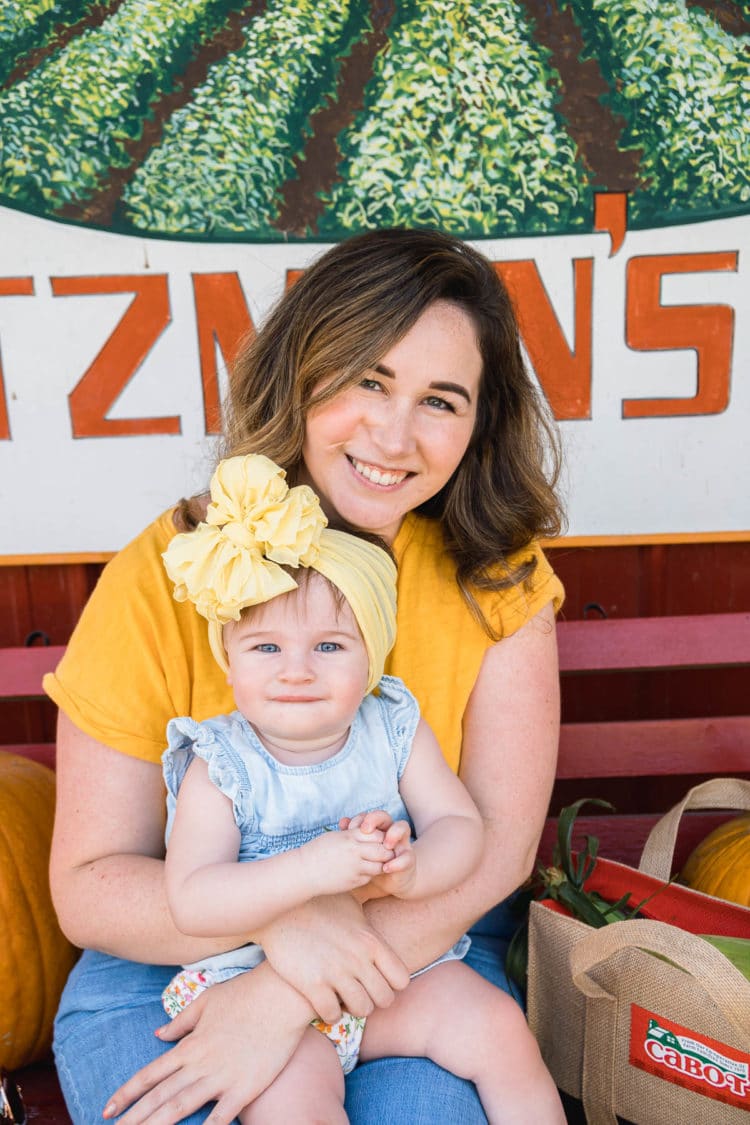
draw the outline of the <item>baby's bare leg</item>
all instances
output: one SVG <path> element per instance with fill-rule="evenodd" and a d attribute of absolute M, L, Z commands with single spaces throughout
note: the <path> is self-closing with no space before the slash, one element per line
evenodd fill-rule
<path fill-rule="evenodd" d="M 378 1009 L 367 1019 L 360 1056 L 362 1062 L 388 1055 L 425 1056 L 452 1073 L 475 1082 L 490 1125 L 561 1125 L 566 1121 L 556 1086 L 548 1072 L 520 1007 L 505 993 L 489 983 L 462 962 L 445 962 L 413 980 L 388 1009 Z"/>
<path fill-rule="evenodd" d="M 276 1080 L 251 1104 L 238 1115 L 241 1125 L 280 1125 L 287 1122 L 302 1125 L 348 1125 L 348 1118 L 343 1108 L 344 1096 L 344 1078 L 341 1065 L 333 1043 L 320 1031 L 309 1027 L 305 1033 L 296 1051 Z"/>

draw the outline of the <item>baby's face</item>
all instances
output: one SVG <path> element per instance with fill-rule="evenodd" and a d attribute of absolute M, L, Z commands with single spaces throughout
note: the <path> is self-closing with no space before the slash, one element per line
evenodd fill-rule
<path fill-rule="evenodd" d="M 268 750 L 289 760 L 308 754 L 323 757 L 324 749 L 333 753 L 343 744 L 366 689 L 369 671 L 368 654 L 353 613 L 345 601 L 339 606 L 327 581 L 312 574 L 303 589 L 290 592 L 252 609 L 241 621 L 226 627 L 224 637 L 230 670 L 229 677 L 238 710 L 250 721 Z"/>

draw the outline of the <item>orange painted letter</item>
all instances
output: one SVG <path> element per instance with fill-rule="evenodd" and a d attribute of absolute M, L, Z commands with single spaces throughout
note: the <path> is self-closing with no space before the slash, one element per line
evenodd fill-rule
<path fill-rule="evenodd" d="M 631 349 L 645 351 L 693 349 L 697 355 L 696 394 L 688 398 L 623 399 L 623 418 L 715 414 L 723 412 L 728 406 L 733 342 L 734 310 L 727 305 L 665 306 L 660 303 L 662 277 L 666 275 L 715 271 L 737 271 L 737 252 L 718 252 L 634 257 L 627 263 L 626 342 Z"/>
<path fill-rule="evenodd" d="M 610 257 L 614 256 L 622 247 L 627 231 L 627 193 L 621 192 L 596 192 L 594 198 L 594 231 L 610 233 Z"/>
<path fill-rule="evenodd" d="M 288 291 L 296 282 L 303 275 L 305 271 L 304 269 L 292 269 L 288 268 L 286 271 L 286 280 L 285 284 Z"/>
<path fill-rule="evenodd" d="M 233 365 L 240 343 L 255 330 L 237 273 L 192 274 L 196 314 L 204 405 L 205 429 L 207 434 L 221 433 L 221 415 L 216 350 L 218 344 L 228 368 Z"/>
<path fill-rule="evenodd" d="M 15 278 L 0 278 L 0 297 L 7 296 L 27 296 L 34 295 L 33 277 L 17 277 Z M 0 358 L 0 440 L 10 440 L 11 438 L 2 364 Z"/>
<path fill-rule="evenodd" d="M 507 286 L 514 305 L 524 343 L 540 384 L 557 419 L 583 419 L 591 417 L 593 259 L 575 259 L 573 264 L 575 303 L 575 342 L 573 350 L 568 345 L 534 260 L 495 262 L 495 268 Z"/>
<path fill-rule="evenodd" d="M 51 278 L 52 291 L 55 296 L 71 296 L 133 292 L 134 298 L 107 341 L 69 396 L 73 436 L 77 438 L 128 435 L 180 434 L 180 416 L 173 416 L 132 419 L 108 419 L 107 414 L 170 321 L 168 282 L 166 275 L 131 275 L 118 276 Z"/>

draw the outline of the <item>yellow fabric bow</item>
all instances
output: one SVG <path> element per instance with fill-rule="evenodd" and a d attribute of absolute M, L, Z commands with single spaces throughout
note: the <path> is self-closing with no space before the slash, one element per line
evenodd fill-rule
<path fill-rule="evenodd" d="M 395 640 L 396 590 L 396 569 L 388 554 L 373 544 L 343 532 L 330 530 L 316 494 L 306 484 L 289 488 L 282 468 L 263 455 L 253 454 L 220 461 L 210 484 L 211 499 L 205 519 L 194 531 L 175 535 L 162 556 L 178 601 L 190 600 L 209 623 L 209 640 L 214 657 L 225 672 L 228 668 L 223 641 L 223 626 L 231 620 L 239 620 L 242 610 L 295 589 L 298 583 L 280 565 L 313 567 L 341 589 L 358 622 L 368 653 L 370 665 L 369 693 L 382 677 L 385 659 Z"/>

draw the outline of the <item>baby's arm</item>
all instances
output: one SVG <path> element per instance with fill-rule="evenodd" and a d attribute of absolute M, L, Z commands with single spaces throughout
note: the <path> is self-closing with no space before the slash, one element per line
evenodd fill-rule
<path fill-rule="evenodd" d="M 329 832 L 295 850 L 247 863 L 238 863 L 240 836 L 230 801 L 209 779 L 207 764 L 196 758 L 189 767 L 179 791 L 174 822 L 166 857 L 166 893 L 175 924 L 182 932 L 197 936 L 251 934 L 287 911 L 317 896 L 352 891 L 382 872 L 383 863 L 394 855 L 382 842 L 382 831 L 365 838 L 355 832 Z"/>
<path fill-rule="evenodd" d="M 445 761 L 431 728 L 422 719 L 416 731 L 410 756 L 398 787 L 414 824 L 417 839 L 411 843 L 408 823 L 400 820 L 389 826 L 376 818 L 382 814 L 370 814 L 352 821 L 363 832 L 378 826 L 386 829 L 383 843 L 396 854 L 383 865 L 383 874 L 374 878 L 366 888 L 355 895 L 361 900 L 389 895 L 404 899 L 426 898 L 454 888 L 478 866 L 484 845 L 484 829 L 480 814 L 467 790 Z"/>

